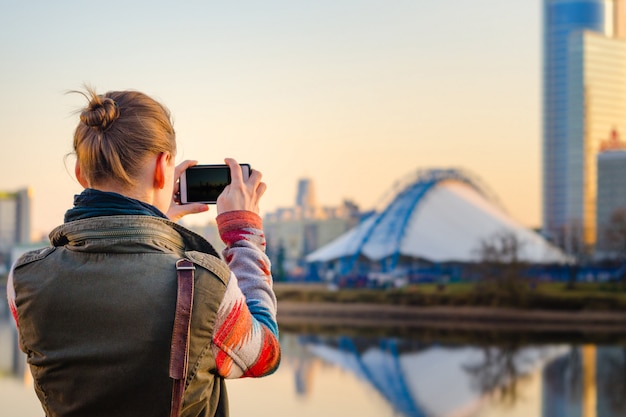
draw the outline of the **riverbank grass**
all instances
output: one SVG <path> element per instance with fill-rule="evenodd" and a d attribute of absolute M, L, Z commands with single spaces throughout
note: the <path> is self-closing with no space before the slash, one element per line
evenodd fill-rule
<path fill-rule="evenodd" d="M 578 283 L 573 286 L 563 283 L 538 283 L 523 289 L 507 290 L 489 284 L 457 283 L 443 285 L 433 284 L 416 284 L 394 289 L 332 289 L 322 285 L 278 283 L 274 286 L 278 301 L 313 302 L 355 303 L 387 304 L 425 306 L 461 306 L 502 307 L 551 310 L 585 310 L 608 311 L 623 310 L 626 314 L 626 292 L 618 283 Z"/>

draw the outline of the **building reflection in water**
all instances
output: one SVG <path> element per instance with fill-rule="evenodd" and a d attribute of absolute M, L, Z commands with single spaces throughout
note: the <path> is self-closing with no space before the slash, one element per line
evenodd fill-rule
<path fill-rule="evenodd" d="M 520 402 L 529 401 L 525 396 L 518 396 L 519 385 L 534 374 L 539 375 L 541 397 L 537 399 L 538 417 L 611 417 L 626 416 L 626 348 L 620 347 L 572 346 L 494 347 L 459 346 L 427 344 L 399 339 L 301 336 L 296 339 L 299 345 L 298 365 L 295 369 L 296 391 L 306 397 L 320 360 L 349 372 L 372 387 L 385 399 L 398 415 L 406 417 L 454 417 L 490 415 L 486 410 L 500 403 L 506 404 L 510 409 Z"/>
<path fill-rule="evenodd" d="M 423 343 L 418 340 L 384 337 L 360 337 L 304 335 L 282 333 L 283 363 L 275 376 L 258 380 L 229 381 L 234 415 L 269 415 L 283 417 L 294 415 L 362 416 L 429 417 L 626 417 L 626 347 L 564 344 L 532 346 L 507 345 L 481 346 L 480 342 L 460 344 Z M 21 379 L 25 373 L 22 360 L 14 361 L 14 328 L 0 325 L 0 364 L 5 374 L 11 370 Z M 32 381 L 25 381 L 24 390 L 32 395 Z M 35 405 L 36 400 L 33 394 L 29 400 Z M 269 414 L 259 414 L 259 410 L 266 410 Z"/>
<path fill-rule="evenodd" d="M 626 416 L 626 347 L 584 345 L 579 347 L 572 347 L 569 352 L 555 359 L 546 365 L 543 371 L 543 417 L 559 417 L 571 416 L 592 417 L 611 417 Z"/>

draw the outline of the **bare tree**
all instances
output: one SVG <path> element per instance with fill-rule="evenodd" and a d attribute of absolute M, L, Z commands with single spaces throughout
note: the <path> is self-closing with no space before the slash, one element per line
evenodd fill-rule
<path fill-rule="evenodd" d="M 612 213 L 608 224 L 605 229 L 604 234 L 605 240 L 603 248 L 613 255 L 613 259 L 623 264 L 626 264 L 626 208 L 619 208 Z M 626 273 L 622 272 L 620 277 L 616 277 L 621 283 L 622 289 L 626 289 Z M 624 268 L 620 268 L 620 272 L 624 270 Z"/>
<path fill-rule="evenodd" d="M 528 264 L 521 257 L 525 242 L 512 232 L 505 230 L 494 234 L 481 241 L 476 251 L 479 261 L 477 270 L 479 277 L 478 285 L 479 289 L 490 286 L 495 290 L 495 296 L 504 298 L 511 302 L 522 303 L 526 297 L 529 287 L 527 279 L 522 275 Z"/>
<path fill-rule="evenodd" d="M 483 394 L 490 395 L 495 400 L 505 405 L 513 406 L 518 399 L 517 394 L 518 383 L 522 375 L 519 369 L 521 364 L 523 367 L 528 360 L 514 344 L 509 346 L 489 347 L 483 347 L 483 357 L 481 362 L 467 364 L 463 365 L 463 369 L 471 378 L 473 387 Z"/>
<path fill-rule="evenodd" d="M 608 249 L 616 253 L 620 259 L 626 259 L 626 208 L 615 209 L 611 215 L 608 226 L 606 227 L 605 236 Z"/>

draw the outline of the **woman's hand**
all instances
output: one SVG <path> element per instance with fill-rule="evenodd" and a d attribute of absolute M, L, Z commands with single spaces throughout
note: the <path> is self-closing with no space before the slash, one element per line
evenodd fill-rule
<path fill-rule="evenodd" d="M 242 210 L 250 211 L 259 214 L 259 201 L 267 187 L 265 183 L 261 182 L 262 174 L 256 170 L 252 170 L 248 179 L 244 182 L 241 168 L 235 160 L 231 158 L 226 158 L 225 163 L 230 167 L 231 177 L 231 182 L 218 197 L 217 202 L 217 211 L 218 215 L 224 212 Z"/>
<path fill-rule="evenodd" d="M 180 204 L 180 186 L 179 179 L 183 172 L 188 168 L 197 164 L 198 161 L 186 160 L 175 167 L 174 178 L 174 185 L 172 201 L 166 215 L 170 220 L 176 222 L 186 215 L 196 213 L 205 212 L 209 210 L 208 204 L 196 203 Z"/>

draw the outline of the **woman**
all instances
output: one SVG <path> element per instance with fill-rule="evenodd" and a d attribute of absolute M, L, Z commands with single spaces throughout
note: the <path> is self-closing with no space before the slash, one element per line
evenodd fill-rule
<path fill-rule="evenodd" d="M 187 214 L 209 210 L 205 204 L 177 204 L 177 181 L 183 171 L 196 162 L 187 160 L 175 168 L 176 141 L 168 110 L 147 95 L 133 91 L 110 92 L 101 96 L 87 89 L 88 106 L 82 111 L 74 137 L 75 175 L 85 190 L 74 198 L 74 207 L 67 211 L 64 224 L 50 232 L 51 247 L 24 255 L 13 265 L 8 284 L 9 303 L 19 329 L 20 347 L 27 355 L 38 396 L 48 417 L 92 416 L 166 416 L 171 415 L 192 416 L 227 416 L 228 408 L 224 378 L 259 377 L 274 372 L 280 361 L 275 299 L 258 205 L 266 187 L 256 170 L 244 182 L 239 164 L 232 159 L 224 160 L 231 168 L 232 182 L 217 200 L 217 224 L 224 243 L 223 262 L 207 240 L 173 222 Z M 194 282 L 184 394 L 180 408 L 173 399 L 173 382 L 169 373 L 174 318 L 177 311 L 177 261 L 184 258 L 194 263 Z"/>

